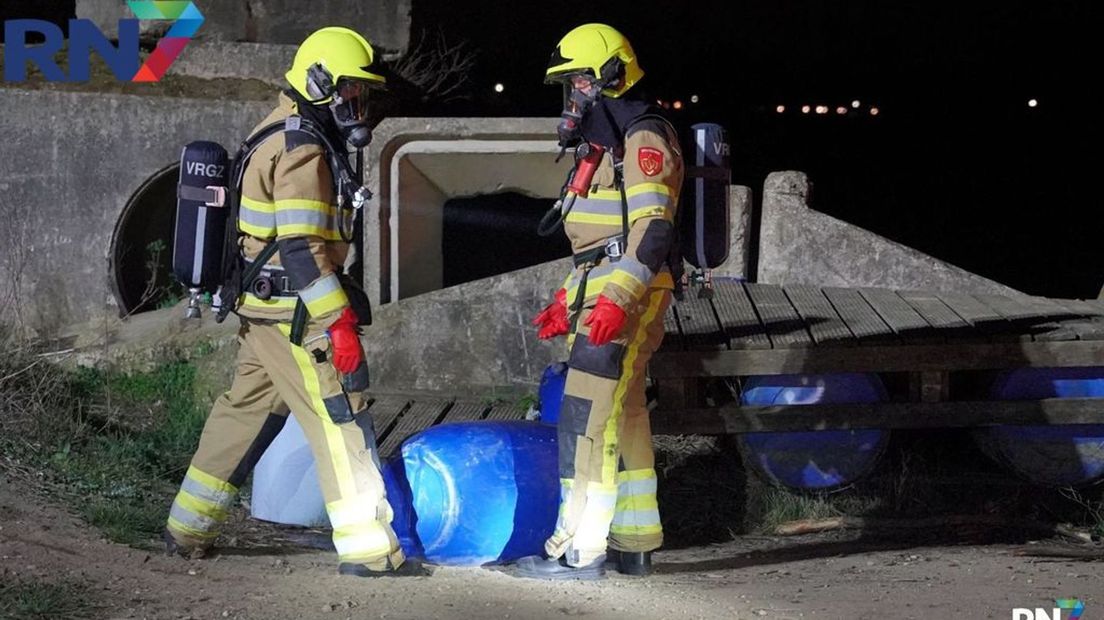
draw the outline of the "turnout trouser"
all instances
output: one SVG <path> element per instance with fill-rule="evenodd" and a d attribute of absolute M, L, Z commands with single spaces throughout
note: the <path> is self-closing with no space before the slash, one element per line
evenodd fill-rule
<path fill-rule="evenodd" d="M 636 307 L 627 313 L 625 329 L 617 339 L 598 348 L 590 343 L 585 322 L 592 307 L 584 307 L 569 340 L 569 367 L 558 425 L 561 504 L 555 531 L 545 544 L 545 552 L 554 559 L 565 555 L 568 565 L 579 566 L 591 563 L 609 547 L 621 551 L 650 551 L 662 545 L 662 531 L 658 509 L 651 432 L 645 396 L 646 364 L 664 337 L 663 319 L 671 300 L 671 291 L 651 288 Z"/>
<path fill-rule="evenodd" d="M 204 548 L 212 543 L 241 485 L 292 412 L 302 427 L 315 456 L 320 484 L 333 530 L 333 540 L 341 562 L 362 563 L 377 571 L 400 566 L 404 558 L 391 524 L 392 510 L 385 497 L 372 421 L 366 409 L 362 392 L 367 386 L 367 369 L 364 365 L 351 375 L 343 376 L 333 367 L 330 341 L 321 328 L 310 326 L 302 347 L 290 344 L 290 323 L 269 323 L 242 319 L 236 372 L 231 388 L 217 399 L 203 430 L 200 443 L 173 504 L 166 527 L 180 545 Z"/>

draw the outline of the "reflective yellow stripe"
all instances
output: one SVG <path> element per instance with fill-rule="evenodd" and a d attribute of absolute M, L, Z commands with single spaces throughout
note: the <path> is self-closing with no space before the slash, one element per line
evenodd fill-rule
<path fill-rule="evenodd" d="M 609 283 L 620 287 L 626 291 L 633 300 L 637 299 L 643 295 L 647 288 L 646 283 L 640 281 L 635 275 L 628 271 L 624 270 L 617 270 L 609 276 Z"/>
<path fill-rule="evenodd" d="M 249 307 L 271 309 L 294 309 L 298 299 L 297 297 L 273 297 L 267 300 L 260 299 L 250 293 L 246 293 L 242 303 L 243 307 Z"/>
<path fill-rule="evenodd" d="M 240 231 L 249 235 L 262 239 L 268 239 L 276 235 L 276 229 L 274 224 L 270 227 L 266 227 L 256 226 L 239 219 L 238 225 Z"/>
<path fill-rule="evenodd" d="M 280 199 L 275 202 L 275 211 L 300 210 L 310 210 L 315 211 L 329 215 L 334 212 L 334 206 L 326 202 L 307 199 Z"/>
<path fill-rule="evenodd" d="M 189 511 L 198 515 L 205 516 L 220 521 L 224 520 L 227 516 L 226 510 L 220 505 L 209 502 L 190 494 L 186 491 L 180 491 L 175 499 L 176 504 Z"/>
<path fill-rule="evenodd" d="M 192 528 L 182 523 L 176 519 L 170 516 L 167 522 L 170 529 L 175 530 L 191 537 L 203 539 L 211 539 L 218 536 L 218 532 L 212 531 L 203 531 Z"/>
<path fill-rule="evenodd" d="M 671 194 L 670 188 L 666 184 L 656 183 L 637 183 L 626 189 L 626 197 L 631 197 L 643 193 L 652 192 L 670 196 Z"/>
<path fill-rule="evenodd" d="M 659 217 L 667 221 L 673 221 L 673 214 L 665 206 L 653 205 L 634 209 L 629 214 L 630 225 L 637 220 L 646 217 Z"/>
<path fill-rule="evenodd" d="M 243 195 L 240 201 L 241 206 L 251 210 L 266 213 L 273 213 L 275 209 L 275 203 L 252 199 Z"/>
<path fill-rule="evenodd" d="M 611 524 L 610 531 L 617 534 L 634 535 L 643 536 L 641 535 L 662 534 L 662 524 L 638 525 L 631 525 L 627 526 L 621 525 Z"/>
<path fill-rule="evenodd" d="M 228 482 L 223 481 L 198 469 L 194 466 L 190 466 L 185 476 L 195 481 L 215 492 L 228 493 L 236 493 L 239 489 Z"/>
<path fill-rule="evenodd" d="M 649 326 L 656 318 L 664 297 L 663 293 L 652 293 L 647 309 L 640 319 L 635 335 L 629 343 L 622 365 L 622 374 L 615 388 L 610 416 L 603 430 L 603 441 L 605 446 L 615 445 L 617 441 L 617 429 L 619 419 L 623 411 L 627 390 L 635 375 L 634 365 L 642 345 L 646 340 Z M 615 451 L 603 451 L 602 481 L 613 482 L 617 480 L 618 459 Z"/>
<path fill-rule="evenodd" d="M 341 429 L 330 419 L 321 392 L 319 377 L 311 362 L 310 356 L 304 348 L 294 345 L 288 343 L 304 382 L 305 391 L 315 413 L 320 419 L 339 492 L 339 497 L 355 497 L 357 493 L 354 476 L 349 462 L 349 458 Z M 277 323 L 278 328 L 285 336 L 290 337 L 291 325 L 286 323 Z"/>
<path fill-rule="evenodd" d="M 638 469 L 636 470 L 627 470 L 618 472 L 618 482 L 641 480 L 647 480 L 656 478 L 655 469 Z"/>
<path fill-rule="evenodd" d="M 616 511 L 631 510 L 635 510 L 658 509 L 658 501 L 655 495 L 651 494 L 645 495 L 625 495 L 619 496 L 616 505 Z"/>
<path fill-rule="evenodd" d="M 312 317 L 318 317 L 341 309 L 348 305 L 347 295 L 343 290 L 339 288 L 314 301 L 307 303 L 307 309 Z"/>
<path fill-rule="evenodd" d="M 318 279 L 299 293 L 312 317 L 318 317 L 345 307 L 349 302 L 336 274 L 330 273 Z"/>
<path fill-rule="evenodd" d="M 606 283 L 609 281 L 612 274 L 603 275 L 603 276 L 588 278 L 586 290 L 586 298 L 589 299 L 595 297 L 600 294 Z M 568 290 L 567 300 L 569 307 L 574 300 L 579 286 L 575 286 Z"/>
<path fill-rule="evenodd" d="M 568 215 L 565 220 L 568 223 L 589 224 L 596 225 L 615 226 L 619 228 L 622 226 L 622 219 L 620 215 L 606 215 L 577 212 L 573 210 Z"/>

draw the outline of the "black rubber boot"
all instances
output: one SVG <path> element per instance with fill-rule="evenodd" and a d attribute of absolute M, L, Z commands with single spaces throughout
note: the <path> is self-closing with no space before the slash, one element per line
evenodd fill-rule
<path fill-rule="evenodd" d="M 651 574 L 653 571 L 651 559 L 652 552 L 629 552 L 610 549 L 607 552 L 607 565 L 613 567 L 621 574 L 636 576 L 645 576 Z"/>
<path fill-rule="evenodd" d="M 413 559 L 408 559 L 396 569 L 378 570 L 371 569 L 364 564 L 345 562 L 340 563 L 338 569 L 339 574 L 352 576 L 373 578 L 378 577 L 427 577 L 432 575 L 432 570 L 419 560 Z"/>
<path fill-rule="evenodd" d="M 605 566 L 606 556 L 602 555 L 589 564 L 579 567 L 574 567 L 565 563 L 564 558 L 550 559 L 539 556 L 528 556 L 517 560 L 515 576 L 525 578 L 552 580 L 597 580 L 605 578 Z"/>

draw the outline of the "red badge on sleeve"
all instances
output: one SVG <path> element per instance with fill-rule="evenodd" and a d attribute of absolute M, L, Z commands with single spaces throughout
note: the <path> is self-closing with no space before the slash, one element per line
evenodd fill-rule
<path fill-rule="evenodd" d="M 638 149 L 638 163 L 641 170 L 646 176 L 654 176 L 660 173 L 663 168 L 663 153 L 657 149 L 649 147 L 643 147 Z"/>

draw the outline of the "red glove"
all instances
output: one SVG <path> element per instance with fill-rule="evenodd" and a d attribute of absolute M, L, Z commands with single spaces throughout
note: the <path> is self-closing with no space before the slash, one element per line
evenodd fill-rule
<path fill-rule="evenodd" d="M 358 320 L 351 308 L 346 307 L 338 319 L 329 327 L 328 334 L 332 344 L 333 354 L 333 364 L 337 370 L 344 374 L 349 374 L 356 370 L 364 357 L 363 351 L 359 339 L 359 333 L 357 327 Z"/>
<path fill-rule="evenodd" d="M 595 306 L 583 324 L 590 327 L 589 339 L 592 344 L 600 346 L 608 343 L 618 336 L 624 327 L 627 313 L 604 295 L 599 295 Z"/>
<path fill-rule="evenodd" d="M 570 330 L 568 318 L 566 299 L 566 290 L 562 288 L 555 293 L 555 301 L 546 306 L 533 320 L 532 324 L 539 325 L 538 338 L 544 340 L 567 334 Z"/>

